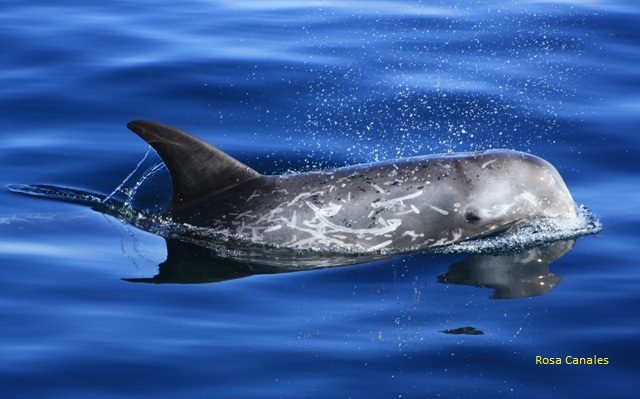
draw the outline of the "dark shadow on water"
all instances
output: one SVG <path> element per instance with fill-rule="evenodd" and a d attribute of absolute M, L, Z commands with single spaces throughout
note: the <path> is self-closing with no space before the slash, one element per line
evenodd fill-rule
<path fill-rule="evenodd" d="M 495 289 L 490 299 L 505 299 L 520 298 L 544 295 L 556 286 L 561 281 L 561 277 L 549 271 L 549 265 L 560 258 L 572 249 L 575 243 L 574 239 L 556 242 L 547 246 L 537 247 L 512 255 L 489 255 L 479 254 L 473 255 L 460 262 L 450 265 L 447 272 L 438 277 L 439 282 L 445 284 L 456 284 Z"/>
<path fill-rule="evenodd" d="M 463 327 L 443 330 L 441 332 L 445 334 L 454 335 L 484 335 L 483 331 L 471 326 L 465 326 L 467 327 Z"/>
<path fill-rule="evenodd" d="M 167 247 L 167 259 L 159 265 L 159 271 L 156 276 L 148 278 L 126 278 L 122 280 L 133 282 L 139 282 L 160 284 L 164 283 L 187 284 L 210 283 L 236 279 L 261 274 L 269 274 L 285 272 L 289 270 L 267 265 L 260 265 L 224 259 L 214 255 L 211 249 L 173 239 L 165 239 Z"/>
<path fill-rule="evenodd" d="M 573 240 L 555 242 L 547 246 L 532 248 L 516 254 L 508 255 L 494 255 L 474 254 L 460 262 L 452 264 L 447 272 L 438 277 L 439 282 L 446 284 L 460 284 L 495 289 L 491 299 L 509 299 L 544 295 L 560 282 L 561 278 L 549 271 L 549 265 L 571 250 L 575 244 Z M 262 274 L 271 274 L 312 269 L 308 267 L 283 267 L 224 259 L 216 255 L 215 250 L 174 239 L 166 239 L 167 251 L 167 259 L 159 265 L 159 271 L 156 276 L 145 278 L 128 278 L 122 279 L 130 282 L 186 284 L 211 283 L 237 279 Z"/>

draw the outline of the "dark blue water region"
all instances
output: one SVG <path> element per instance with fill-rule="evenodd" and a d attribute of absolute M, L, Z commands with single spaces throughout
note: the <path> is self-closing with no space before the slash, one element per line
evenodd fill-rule
<path fill-rule="evenodd" d="M 84 207 L 0 192 L 0 353 L 0 392 L 6 397 L 238 397 L 440 397 L 535 397 L 636 398 L 638 387 L 638 241 L 640 220 L 637 161 L 640 157 L 639 122 L 640 7 L 634 1 L 575 1 L 339 2 L 261 2 L 189 1 L 178 4 L 143 2 L 4 2 L 0 16 L 0 184 L 48 183 L 110 193 L 145 154 L 147 146 L 124 127 L 130 119 L 153 119 L 190 131 L 263 173 L 281 173 L 440 152 L 504 148 L 533 152 L 556 165 L 576 200 L 600 217 L 601 233 L 539 250 L 550 262 L 516 267 L 513 258 L 471 258 L 467 255 L 409 255 L 351 266 L 291 273 L 253 274 L 247 265 L 224 262 L 197 248 L 166 241 Z M 609 365 L 536 365 L 535 356 L 560 357 L 608 357 Z"/>

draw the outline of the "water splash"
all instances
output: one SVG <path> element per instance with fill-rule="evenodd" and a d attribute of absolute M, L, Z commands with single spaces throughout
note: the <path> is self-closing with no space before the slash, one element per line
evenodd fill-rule
<path fill-rule="evenodd" d="M 167 168 L 164 163 L 159 163 L 148 169 L 145 171 L 140 179 L 136 181 L 132 188 L 128 192 L 127 198 L 124 204 L 124 208 L 132 208 L 132 205 L 135 198 L 140 189 L 146 181 L 156 175 L 160 171 Z"/>
<path fill-rule="evenodd" d="M 103 203 L 105 203 L 114 197 L 118 192 L 122 192 L 124 187 L 140 168 L 144 162 L 145 162 L 151 151 L 151 147 L 147 147 L 147 151 L 143 157 L 136 166 L 114 190 L 108 195 L 104 198 Z"/>

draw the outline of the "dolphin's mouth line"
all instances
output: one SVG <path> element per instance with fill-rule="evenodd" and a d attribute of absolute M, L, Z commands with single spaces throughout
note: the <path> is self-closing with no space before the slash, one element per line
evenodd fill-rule
<path fill-rule="evenodd" d="M 503 234 L 510 230 L 517 225 L 526 221 L 522 219 L 519 219 L 498 227 L 487 232 L 477 235 L 471 237 L 463 241 L 469 241 L 473 240 L 482 239 L 492 238 Z"/>

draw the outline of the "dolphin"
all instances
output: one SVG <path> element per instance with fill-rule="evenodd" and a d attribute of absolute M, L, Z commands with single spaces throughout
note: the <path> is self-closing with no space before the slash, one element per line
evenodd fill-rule
<path fill-rule="evenodd" d="M 534 155 L 510 150 L 495 150 L 422 156 L 290 175 L 263 175 L 201 140 L 177 129 L 151 121 L 137 120 L 127 126 L 156 150 L 170 173 L 173 185 L 173 197 L 164 215 L 177 224 L 218 232 L 257 244 L 271 245 L 282 248 L 336 250 L 354 253 L 394 253 L 435 248 L 476 238 L 499 234 L 522 222 L 545 218 L 575 220 L 578 216 L 575 202 L 557 170 L 548 162 Z"/>

